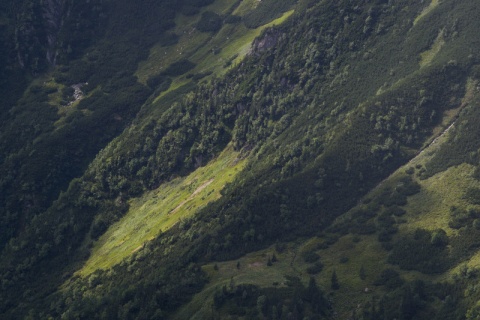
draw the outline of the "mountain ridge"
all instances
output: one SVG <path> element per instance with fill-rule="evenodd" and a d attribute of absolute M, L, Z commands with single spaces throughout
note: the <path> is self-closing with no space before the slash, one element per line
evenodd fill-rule
<path fill-rule="evenodd" d="M 477 183 L 474 177 L 478 163 L 475 126 L 478 78 L 475 33 L 477 26 L 471 18 L 476 9 L 473 1 L 436 1 L 421 3 L 400 0 L 353 3 L 349 1 L 300 1 L 290 14 L 283 24 L 264 30 L 256 44 L 274 35 L 273 45 L 243 57 L 215 51 L 215 41 L 211 57 L 222 57 L 206 72 L 195 59 L 175 57 L 167 67 L 137 80 L 138 62 L 149 57 L 145 49 L 155 44 L 151 34 L 130 54 L 125 45 L 140 31 L 131 27 L 125 36 L 115 33 L 116 15 L 105 32 L 125 41 L 85 47 L 85 55 L 64 65 L 62 56 L 52 74 L 59 92 L 73 83 L 88 82 L 83 98 L 67 116 L 50 141 L 50 124 L 59 117 L 53 113 L 43 126 L 27 135 L 14 146 L 7 146 L 9 130 L 4 129 L 2 153 L 6 175 L 5 190 L 14 184 L 12 159 L 27 159 L 26 151 L 33 160 L 17 170 L 26 178 L 30 171 L 36 179 L 22 178 L 15 187 L 26 195 L 10 191 L 9 211 L 18 210 L 16 201 L 23 201 L 24 219 L 2 212 L 2 227 L 6 229 L 16 222 L 22 225 L 6 235 L 1 265 L 2 285 L 1 311 L 7 319 L 19 314 L 42 318 L 167 318 L 199 315 L 221 318 L 330 318 L 338 311 L 342 318 L 375 319 L 401 317 L 406 319 L 439 318 L 475 319 L 475 290 L 464 296 L 461 291 L 477 281 L 474 261 L 464 271 L 461 265 L 475 256 L 477 215 Z M 196 212 L 186 210 L 189 216 L 146 243 L 133 245 L 120 263 L 81 275 L 76 273 L 109 228 L 138 211 L 129 202 L 153 191 L 167 192 L 169 182 L 196 176 L 196 171 L 214 165 L 229 148 L 246 162 L 243 170 L 220 191 L 221 197 L 207 204 Z M 71 148 L 85 163 L 70 177 L 60 173 L 72 167 L 67 163 L 56 174 L 64 180 L 53 184 L 59 195 L 35 193 L 49 167 L 30 165 L 55 153 L 55 143 L 72 136 L 94 144 L 91 149 Z M 185 1 L 182 14 L 202 20 L 206 11 L 215 20 L 221 13 L 212 11 L 219 3 Z M 15 113 L 28 119 L 33 100 L 44 101 L 55 91 L 38 85 L 26 90 L 22 112 Z M 437 200 L 449 192 L 438 176 L 459 188 L 448 199 L 457 205 L 436 207 L 428 197 L 437 187 Z M 255 25 L 259 16 L 248 11 L 231 21 Z M 427 247 L 431 252 L 415 251 L 419 260 L 413 262 L 403 247 Z M 173 31 L 174 19 L 162 22 L 165 33 Z M 59 147 L 59 160 L 75 157 Z M 175 201 L 185 204 L 193 195 L 187 192 Z M 215 171 L 206 182 L 217 190 Z M 174 32 L 164 47 L 176 48 Z M 252 10 L 273 10 L 271 1 Z M 92 128 L 81 137 L 72 128 Z M 255 276 L 256 269 L 268 276 L 264 281 Z M 464 185 L 451 172 L 465 175 Z M 441 216 L 440 224 L 431 223 L 436 217 L 429 210 Z M 425 202 L 422 217 L 414 212 Z M 139 30 L 155 30 L 156 22 Z M 29 139 L 35 139 L 38 148 L 29 147 Z M 144 5 L 131 17 L 142 16 Z M 222 28 L 235 28 L 227 23 L 227 15 Z M 37 199 L 50 196 L 41 206 Z M 372 250 L 363 257 L 361 248 Z M 381 257 L 376 267 L 371 258 Z M 366 283 L 373 293 L 363 292 Z"/>

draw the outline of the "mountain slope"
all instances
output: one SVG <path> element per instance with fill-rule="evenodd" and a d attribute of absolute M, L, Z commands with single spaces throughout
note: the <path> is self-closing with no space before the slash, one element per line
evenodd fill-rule
<path fill-rule="evenodd" d="M 87 11 L 109 19 L 93 19 L 102 32 L 69 55 L 68 45 L 51 73 L 39 74 L 9 113 L 8 124 L 2 132 L 2 169 L 5 207 L 1 227 L 9 232 L 3 237 L 1 313 L 8 319 L 20 314 L 40 318 L 153 318 L 220 317 L 270 318 L 329 317 L 336 312 L 343 318 L 474 318 L 476 293 L 470 286 L 477 273 L 459 268 L 464 263 L 475 268 L 478 196 L 476 131 L 478 66 L 477 9 L 474 1 L 344 1 L 221 2 L 193 1 L 131 4 L 107 2 L 85 5 Z M 58 101 L 69 96 L 68 85 L 87 83 L 80 87 L 84 97 L 64 111 Z M 153 225 L 171 213 L 184 217 L 166 224 Z M 245 45 L 264 29 L 247 53 Z M 283 25 L 265 29 L 272 20 Z M 47 41 L 39 52 L 52 50 Z M 365 295 L 365 287 L 374 288 L 372 295 Z M 168 202 L 157 204 L 153 194 Z M 28 123 L 33 129 L 23 130 L 22 123 Z M 7 143 L 18 136 L 15 147 Z M 61 32 L 70 33 L 67 22 Z M 110 256 L 100 252 L 111 247 Z M 122 21 L 128 11 L 130 20 Z"/>

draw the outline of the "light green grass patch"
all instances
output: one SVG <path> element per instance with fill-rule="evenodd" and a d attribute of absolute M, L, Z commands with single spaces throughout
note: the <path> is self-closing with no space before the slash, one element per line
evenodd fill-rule
<path fill-rule="evenodd" d="M 334 292 L 333 305 L 335 312 L 338 313 L 340 319 L 347 319 L 353 309 L 357 307 L 371 301 L 373 295 L 377 296 L 383 293 L 382 289 L 373 285 L 373 283 L 382 270 L 385 268 L 387 255 L 386 251 L 382 249 L 380 243 L 376 240 L 376 235 L 366 236 L 356 236 L 361 240 L 357 242 L 353 241 L 355 236 L 349 235 L 340 238 L 337 242 L 326 249 L 318 251 L 325 269 L 316 277 L 317 283 L 328 292 L 331 284 L 331 276 L 334 270 L 336 272 L 340 289 Z M 363 266 L 366 277 L 364 281 L 360 277 L 360 270 Z M 341 264 L 341 258 L 349 260 Z"/>
<path fill-rule="evenodd" d="M 170 46 L 162 46 L 158 44 L 153 47 L 147 60 L 140 62 L 136 75 L 141 83 L 145 83 L 150 76 L 159 73 L 171 64 L 184 58 L 191 59 L 191 55 L 205 47 L 211 51 L 214 47 L 207 44 L 212 37 L 212 33 L 206 33 L 196 30 L 196 25 L 200 19 L 202 12 L 208 11 L 212 11 L 218 14 L 225 14 L 234 5 L 236 1 L 232 0 L 226 1 L 216 1 L 202 10 L 199 14 L 192 16 L 185 16 L 182 14 L 178 14 L 175 19 L 175 27 L 173 32 L 179 36 L 179 40 L 177 44 Z M 199 62 L 193 60 L 191 62 Z"/>
<path fill-rule="evenodd" d="M 140 82 L 145 84 L 149 77 L 157 74 L 166 69 L 169 65 L 182 59 L 187 59 L 195 52 L 205 44 L 211 36 L 210 34 L 197 31 L 192 24 L 187 24 L 175 31 L 180 36 L 179 41 L 174 45 L 164 47 L 160 45 L 156 45 L 152 48 L 148 59 L 139 63 L 138 69 L 135 75 L 137 76 Z"/>
<path fill-rule="evenodd" d="M 190 74 L 211 72 L 215 75 L 221 75 L 230 69 L 224 65 L 227 61 L 231 60 L 231 66 L 238 64 L 248 53 L 251 47 L 253 40 L 260 35 L 265 28 L 281 24 L 294 13 L 294 9 L 286 12 L 280 17 L 267 24 L 254 29 L 248 29 L 243 24 L 231 25 L 224 25 L 222 29 L 213 37 L 209 34 L 201 33 L 196 30 L 192 30 L 188 38 L 182 37 L 182 40 L 174 46 L 166 48 L 158 46 L 153 48 L 149 59 L 145 62 L 141 63 L 140 67 L 136 74 L 141 82 L 146 82 L 148 76 L 158 73 L 169 65 L 183 58 L 187 58 L 196 64 L 195 68 L 188 73 Z M 172 79 L 173 81 L 169 89 L 163 92 L 156 98 L 154 102 L 166 94 L 191 81 L 184 75 Z M 221 49 L 219 54 L 213 54 L 214 49 Z M 178 52 L 182 53 L 181 58 Z M 191 43 L 187 39 L 192 39 Z M 162 51 L 164 57 L 162 61 Z"/>
<path fill-rule="evenodd" d="M 305 271 L 311 264 L 305 262 L 302 257 L 303 252 L 314 250 L 324 239 L 315 237 L 306 240 L 302 243 L 289 243 L 286 250 L 281 253 L 276 252 L 273 247 L 249 254 L 236 260 L 214 263 L 203 266 L 203 270 L 207 273 L 210 281 L 202 291 L 193 298 L 191 302 L 182 307 L 171 319 L 205 319 L 211 316 L 213 298 L 216 290 L 220 290 L 224 285 L 228 287 L 233 280 L 234 285 L 251 284 L 261 287 L 281 287 L 286 285 L 286 276 L 292 276 L 299 277 L 306 286 L 311 275 Z M 318 284 L 326 293 L 330 292 L 330 278 L 334 269 L 337 274 L 340 285 L 340 290 L 334 292 L 334 307 L 340 318 L 346 317 L 357 305 L 369 302 L 372 294 L 379 294 L 381 289 L 374 287 L 372 283 L 385 266 L 386 254 L 374 236 L 363 236 L 360 242 L 354 242 L 351 235 L 339 239 L 336 243 L 326 249 L 316 251 L 321 257 L 320 261 L 324 264 L 324 270 L 314 276 Z M 278 261 L 267 267 L 267 260 L 275 253 Z M 367 276 L 365 280 L 360 279 L 359 272 L 362 265 Z M 345 256 L 350 260 L 343 264 L 339 263 L 340 258 Z M 367 288 L 368 293 L 360 294 Z M 238 261 L 240 268 L 236 268 Z M 218 270 L 213 267 L 217 264 Z"/>
<path fill-rule="evenodd" d="M 219 156 L 204 167 L 199 168 L 187 177 L 176 178 L 169 182 L 163 184 L 155 190 L 145 193 L 142 197 L 131 200 L 129 210 L 123 218 L 108 229 L 95 244 L 89 259 L 78 274 L 85 276 L 93 272 L 97 269 L 107 269 L 118 263 L 138 250 L 146 243 L 185 218 L 191 217 L 210 202 L 214 201 L 221 197 L 220 192 L 226 184 L 232 181 L 242 170 L 247 159 L 239 159 L 239 153 L 234 151 L 228 146 Z"/>
<path fill-rule="evenodd" d="M 415 25 L 423 18 L 427 15 L 434 9 L 438 6 L 439 2 L 439 0 L 432 0 L 430 4 L 421 12 L 419 16 L 416 17 L 413 24 Z"/>
<path fill-rule="evenodd" d="M 448 225 L 450 214 L 450 208 L 453 206 L 464 208 L 471 207 L 466 200 L 463 199 L 463 194 L 469 187 L 474 186 L 479 187 L 479 183 L 471 176 L 475 168 L 467 163 L 462 165 L 451 167 L 447 170 L 439 173 L 425 180 L 418 181 L 422 187 L 420 193 L 408 198 L 408 203 L 405 209 L 409 212 L 408 219 L 408 224 L 402 225 L 402 229 L 407 229 L 412 231 L 418 228 L 433 230 L 440 228 L 443 229 L 450 235 L 455 232 Z"/>
<path fill-rule="evenodd" d="M 177 17 L 175 33 L 180 36 L 178 43 L 174 45 L 166 47 L 157 45 L 152 48 L 148 59 L 140 63 L 136 75 L 141 83 L 145 83 L 150 76 L 159 73 L 171 64 L 185 58 L 197 64 L 196 68 L 189 73 L 194 73 L 210 71 L 217 73 L 225 71 L 223 67 L 226 61 L 235 55 L 239 54 L 233 63 L 237 63 L 248 53 L 251 43 L 265 28 L 281 24 L 289 17 L 293 14 L 294 10 L 287 11 L 280 17 L 266 24 L 255 29 L 248 29 L 242 23 L 233 25 L 225 24 L 220 31 L 213 36 L 209 33 L 202 33 L 194 28 L 200 16 L 188 17 L 180 15 Z M 221 49 L 220 54 L 214 54 L 214 49 Z M 217 8 L 216 12 L 229 9 L 228 8 Z"/>
<path fill-rule="evenodd" d="M 194 71 L 201 72 L 208 71 L 212 71 L 216 74 L 223 74 L 230 68 L 225 68 L 225 62 L 233 58 L 231 66 L 233 66 L 237 64 L 249 53 L 253 40 L 260 35 L 263 30 L 269 27 L 282 24 L 285 20 L 293 14 L 294 10 L 291 10 L 286 12 L 280 17 L 266 24 L 255 29 L 248 29 L 242 24 L 231 26 L 227 25 L 209 42 L 209 46 L 199 51 L 194 55 L 192 57 L 192 61 L 197 62 L 198 60 L 198 64 Z M 220 53 L 216 55 L 212 54 L 212 48 L 221 48 Z"/>
<path fill-rule="evenodd" d="M 440 30 L 435 40 L 430 49 L 425 51 L 420 54 L 421 58 L 420 63 L 420 67 L 424 67 L 430 64 L 438 53 L 439 53 L 443 46 L 445 45 L 444 32 L 443 30 Z"/>
<path fill-rule="evenodd" d="M 211 317 L 213 298 L 216 290 L 220 290 L 224 285 L 228 287 L 233 280 L 234 285 L 247 284 L 252 284 L 261 287 L 273 287 L 275 285 L 280 287 L 285 285 L 285 275 L 302 276 L 292 265 L 292 261 L 297 261 L 296 252 L 297 248 L 291 246 L 282 253 L 276 252 L 272 247 L 267 249 L 249 254 L 237 260 L 216 263 L 218 270 L 213 269 L 215 264 L 210 264 L 203 266 L 203 270 L 208 274 L 210 281 L 202 291 L 194 296 L 193 300 L 182 307 L 171 319 L 207 319 Z M 271 266 L 267 266 L 267 260 L 275 253 L 278 260 Z M 241 264 L 237 270 L 237 262 Z"/>
<path fill-rule="evenodd" d="M 259 2 L 258 0 L 243 0 L 233 13 L 234 15 L 243 16 L 253 10 L 258 6 Z"/>

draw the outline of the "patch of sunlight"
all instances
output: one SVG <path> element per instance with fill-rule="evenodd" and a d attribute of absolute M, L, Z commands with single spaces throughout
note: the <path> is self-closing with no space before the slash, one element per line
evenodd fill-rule
<path fill-rule="evenodd" d="M 439 0 L 432 0 L 430 4 L 421 12 L 419 16 L 417 16 L 413 23 L 415 25 L 424 17 L 430 13 L 434 8 L 438 6 L 439 2 Z"/>
<path fill-rule="evenodd" d="M 163 184 L 158 188 L 149 192 L 138 198 L 131 200 L 129 210 L 122 219 L 111 226 L 100 238 L 94 246 L 90 257 L 83 267 L 78 273 L 83 276 L 88 275 L 98 269 L 107 269 L 119 263 L 144 246 L 148 242 L 183 219 L 190 218 L 209 203 L 221 197 L 220 191 L 240 173 L 246 163 L 246 159 L 239 159 L 240 155 L 229 146 L 215 159 L 205 166 L 199 168 L 186 177 L 179 177 Z"/>
<path fill-rule="evenodd" d="M 420 67 L 424 67 L 428 65 L 432 62 L 435 57 L 440 51 L 445 44 L 444 33 L 441 29 L 438 35 L 430 49 L 423 52 L 422 52 L 420 56 L 421 56 Z"/>

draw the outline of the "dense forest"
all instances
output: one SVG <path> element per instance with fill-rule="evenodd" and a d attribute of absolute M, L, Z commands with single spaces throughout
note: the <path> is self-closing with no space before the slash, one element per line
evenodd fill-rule
<path fill-rule="evenodd" d="M 480 206 L 479 136 L 480 74 L 479 9 L 474 0 L 336 0 L 156 0 L 127 1 L 121 0 L 7 0 L 0 3 L 0 96 L 0 318 L 5 319 L 467 319 L 480 318 L 479 266 Z"/>

